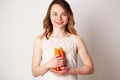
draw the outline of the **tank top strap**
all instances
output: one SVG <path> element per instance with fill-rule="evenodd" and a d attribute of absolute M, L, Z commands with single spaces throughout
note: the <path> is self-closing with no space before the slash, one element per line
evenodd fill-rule
<path fill-rule="evenodd" d="M 74 49 L 77 50 L 76 41 L 76 35 L 73 35 L 72 33 L 71 37 L 73 41 Z"/>

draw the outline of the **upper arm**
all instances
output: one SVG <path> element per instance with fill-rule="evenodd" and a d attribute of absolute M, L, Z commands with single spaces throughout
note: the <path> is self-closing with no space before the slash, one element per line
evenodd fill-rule
<path fill-rule="evenodd" d="M 34 42 L 33 46 L 33 50 L 32 63 L 32 68 L 37 67 L 39 66 L 42 58 L 42 40 L 38 37 L 37 37 Z"/>
<path fill-rule="evenodd" d="M 79 56 L 80 54 L 81 61 L 82 59 L 83 64 L 88 66 L 93 67 L 93 64 L 92 59 L 89 53 L 85 44 L 83 40 L 80 36 L 76 36 L 76 40 L 78 52 Z"/>

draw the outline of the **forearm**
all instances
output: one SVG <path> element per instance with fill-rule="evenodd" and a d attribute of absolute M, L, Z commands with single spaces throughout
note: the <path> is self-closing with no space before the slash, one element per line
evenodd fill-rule
<path fill-rule="evenodd" d="M 91 74 L 94 72 L 94 68 L 92 67 L 87 66 L 83 66 L 83 67 L 72 69 L 70 69 L 69 74 L 84 75 Z"/>
<path fill-rule="evenodd" d="M 39 66 L 37 66 L 32 68 L 32 73 L 34 77 L 42 76 L 43 75 L 50 69 L 47 65 L 47 63 L 44 64 Z"/>

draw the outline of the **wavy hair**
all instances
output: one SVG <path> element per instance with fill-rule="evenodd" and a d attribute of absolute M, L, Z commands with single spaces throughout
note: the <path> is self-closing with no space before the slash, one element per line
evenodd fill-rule
<path fill-rule="evenodd" d="M 55 4 L 59 4 L 61 7 L 62 5 L 62 7 L 66 12 L 68 16 L 68 22 L 65 28 L 66 31 L 72 34 L 78 35 L 77 34 L 77 32 L 74 27 L 75 21 L 74 20 L 73 13 L 70 6 L 67 1 L 63 0 L 53 0 L 49 6 L 48 9 L 47 13 L 43 21 L 43 27 L 45 31 L 44 32 L 42 35 L 43 38 L 45 35 L 46 39 L 50 39 L 49 38 L 53 30 L 53 26 L 50 19 L 50 15 L 51 7 Z"/>

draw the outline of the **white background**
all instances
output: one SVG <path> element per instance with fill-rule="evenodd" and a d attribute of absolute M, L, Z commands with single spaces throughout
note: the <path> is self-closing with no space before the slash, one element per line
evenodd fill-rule
<path fill-rule="evenodd" d="M 42 23 L 43 19 L 45 15 L 49 4 L 50 4 L 51 0 L 0 0 L 0 80 L 31 80 L 35 79 L 36 80 L 37 79 L 33 77 L 31 73 L 31 66 L 32 52 L 34 39 L 40 34 L 43 32 Z M 75 27 L 84 40 L 93 59 L 95 67 L 95 73 L 92 75 L 81 75 L 79 80 L 120 80 L 120 0 L 66 0 L 70 3 L 72 10 L 73 10 L 76 23 Z"/>

